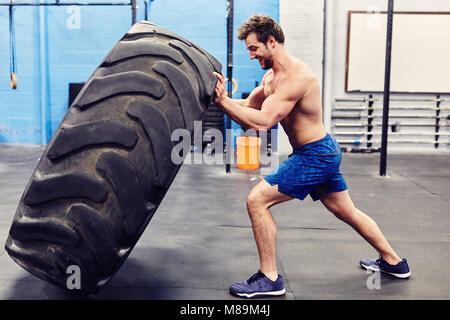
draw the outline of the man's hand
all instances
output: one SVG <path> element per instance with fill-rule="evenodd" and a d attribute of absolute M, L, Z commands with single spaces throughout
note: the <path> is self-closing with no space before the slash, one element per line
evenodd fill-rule
<path fill-rule="evenodd" d="M 222 72 L 221 74 L 214 72 L 214 75 L 217 77 L 218 81 L 216 85 L 214 99 L 214 103 L 220 105 L 220 101 L 225 97 L 226 97 L 225 92 L 225 80 Z"/>

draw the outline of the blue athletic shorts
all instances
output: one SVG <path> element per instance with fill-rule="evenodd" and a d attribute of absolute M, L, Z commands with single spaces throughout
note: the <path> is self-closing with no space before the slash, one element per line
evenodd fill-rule
<path fill-rule="evenodd" d="M 309 194 L 314 201 L 319 200 L 321 196 L 325 194 L 347 190 L 347 185 L 343 176 L 340 170 L 340 165 L 342 157 L 341 150 L 335 138 L 328 134 L 323 139 L 310 143 L 304 145 L 294 150 L 292 154 L 268 175 L 264 179 L 273 186 L 278 184 L 278 191 L 302 200 Z"/>

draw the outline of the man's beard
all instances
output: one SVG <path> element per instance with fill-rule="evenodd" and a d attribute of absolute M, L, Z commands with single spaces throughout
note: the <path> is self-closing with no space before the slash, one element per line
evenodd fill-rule
<path fill-rule="evenodd" d="M 261 68 L 264 70 L 266 70 L 271 69 L 273 65 L 273 61 L 270 59 L 263 59 L 263 64 L 261 64 Z"/>

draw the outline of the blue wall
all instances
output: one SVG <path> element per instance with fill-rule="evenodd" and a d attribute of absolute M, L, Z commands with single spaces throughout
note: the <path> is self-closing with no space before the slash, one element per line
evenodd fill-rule
<path fill-rule="evenodd" d="M 0 143 L 21 143 L 46 144 L 54 133 L 68 108 L 68 91 L 69 83 L 85 82 L 106 54 L 131 26 L 131 10 L 129 6 L 78 6 L 80 20 L 75 19 L 77 14 L 67 6 L 37 7 L 15 7 L 14 12 L 18 87 L 15 91 L 10 88 L 9 19 L 8 7 L 0 6 Z M 226 0 L 155 0 L 149 4 L 148 13 L 149 20 L 196 43 L 214 55 L 226 67 Z M 260 81 L 264 73 L 257 62 L 251 60 L 243 42 L 236 39 L 237 28 L 253 13 L 264 13 L 279 19 L 278 0 L 235 0 L 234 35 L 234 68 L 233 75 L 239 84 L 239 90 L 234 97 L 239 98 L 243 92 L 252 91 L 256 81 Z M 143 20 L 145 15 L 143 0 L 138 0 L 137 21 Z M 104 0 L 104 2 L 128 2 L 113 0 Z M 90 2 L 86 0 L 77 0 L 77 2 Z"/>

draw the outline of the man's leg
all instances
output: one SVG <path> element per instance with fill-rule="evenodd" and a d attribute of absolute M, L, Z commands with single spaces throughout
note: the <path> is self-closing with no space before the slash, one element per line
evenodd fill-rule
<path fill-rule="evenodd" d="M 352 227 L 377 250 L 383 259 L 390 264 L 394 265 L 402 260 L 394 251 L 385 238 L 375 221 L 355 207 L 349 195 L 348 190 L 332 193 L 327 194 L 321 197 L 321 201 L 328 210 L 335 214 L 336 217 L 350 225 Z"/>
<path fill-rule="evenodd" d="M 275 254 L 276 246 L 277 228 L 269 209 L 273 205 L 293 199 L 293 197 L 287 195 L 279 192 L 277 186 L 272 186 L 263 179 L 259 184 L 254 187 L 247 198 L 247 208 L 252 224 L 253 231 L 260 259 L 260 271 L 273 281 L 277 279 L 278 275 L 276 267 Z"/>

